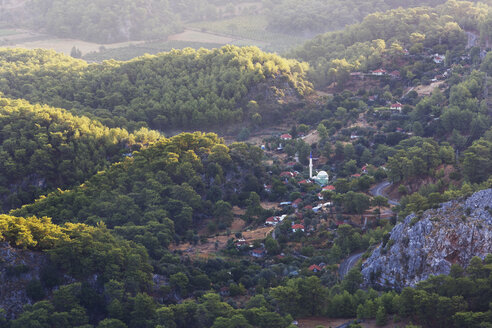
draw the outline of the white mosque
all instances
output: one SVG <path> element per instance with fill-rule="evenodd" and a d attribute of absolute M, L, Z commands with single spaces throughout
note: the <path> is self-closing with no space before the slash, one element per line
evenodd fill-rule
<path fill-rule="evenodd" d="M 329 176 L 327 172 L 326 171 L 322 171 L 318 172 L 317 176 L 313 176 L 313 164 L 312 153 L 310 154 L 309 167 L 309 173 L 310 179 L 315 181 L 317 183 L 322 186 L 326 186 L 328 184 L 329 180 Z"/>

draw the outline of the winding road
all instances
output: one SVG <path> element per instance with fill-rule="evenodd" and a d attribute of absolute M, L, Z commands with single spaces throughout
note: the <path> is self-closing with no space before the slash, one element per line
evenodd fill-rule
<path fill-rule="evenodd" d="M 340 264 L 339 271 L 339 275 L 342 279 L 347 275 L 351 268 L 353 268 L 364 253 L 365 252 L 360 252 L 362 253 L 357 253 L 350 256 Z"/>
<path fill-rule="evenodd" d="M 399 205 L 399 202 L 397 200 L 393 200 L 388 197 L 384 192 L 385 189 L 392 185 L 392 183 L 388 181 L 383 181 L 370 190 L 370 193 L 374 196 L 382 196 L 388 199 L 388 203 L 395 206 Z"/>

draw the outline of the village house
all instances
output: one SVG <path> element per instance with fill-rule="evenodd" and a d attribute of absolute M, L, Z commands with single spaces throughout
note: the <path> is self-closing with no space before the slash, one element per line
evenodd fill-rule
<path fill-rule="evenodd" d="M 321 270 L 323 269 L 319 266 L 315 264 L 314 264 L 309 267 L 309 271 L 311 271 L 315 273 L 323 271 Z"/>
<path fill-rule="evenodd" d="M 443 63 L 445 59 L 445 56 L 443 55 L 435 54 L 434 56 L 433 54 L 433 59 L 434 63 L 439 64 Z"/>
<path fill-rule="evenodd" d="M 283 134 L 279 137 L 283 140 L 291 140 L 292 138 L 293 137 L 289 134 Z"/>
<path fill-rule="evenodd" d="M 377 69 L 379 70 L 372 71 L 372 75 L 375 76 L 383 76 L 387 74 L 387 71 L 383 69 Z"/>
<path fill-rule="evenodd" d="M 335 186 L 331 185 L 329 185 L 322 188 L 323 191 L 335 191 L 336 187 L 335 189 Z"/>
<path fill-rule="evenodd" d="M 401 103 L 397 102 L 392 104 L 391 103 L 390 109 L 393 110 L 401 111 L 403 107 L 403 105 Z"/>
<path fill-rule="evenodd" d="M 303 229 L 305 229 L 304 225 L 300 224 L 293 224 L 292 227 L 292 232 L 296 232 L 300 231 L 304 232 L 305 230 Z"/>
<path fill-rule="evenodd" d="M 285 171 L 280 173 L 280 177 L 285 178 L 292 178 L 296 175 L 293 172 Z"/>

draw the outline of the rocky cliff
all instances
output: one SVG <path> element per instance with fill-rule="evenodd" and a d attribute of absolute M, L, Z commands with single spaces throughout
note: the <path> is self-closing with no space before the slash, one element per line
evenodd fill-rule
<path fill-rule="evenodd" d="M 47 255 L 40 252 L 37 252 L 12 248 L 8 243 L 0 243 L 0 308 L 5 309 L 9 318 L 22 311 L 23 305 L 32 303 L 27 295 L 26 288 L 30 281 L 35 279 L 39 279 L 41 269 L 48 259 Z"/>
<path fill-rule="evenodd" d="M 410 215 L 401 223 L 394 227 L 388 241 L 375 250 L 371 256 L 362 266 L 362 273 L 367 285 L 377 285 L 385 287 L 400 288 L 414 285 L 432 275 L 449 274 L 452 263 L 457 263 L 466 267 L 473 256 L 484 258 L 488 253 L 492 253 L 492 189 L 487 189 L 476 193 L 466 199 L 452 201 L 442 204 L 440 208 L 428 210 L 418 217 L 414 214 Z"/>

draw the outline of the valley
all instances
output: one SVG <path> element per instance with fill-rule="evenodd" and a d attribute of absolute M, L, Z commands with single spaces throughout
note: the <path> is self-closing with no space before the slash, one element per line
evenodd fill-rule
<path fill-rule="evenodd" d="M 252 1 L 194 0 L 179 1 L 5 0 L 0 2 L 0 286 L 0 328 L 200 328 L 457 327 L 482 328 L 492 326 L 492 119 L 490 101 L 492 3 L 449 0 Z"/>

